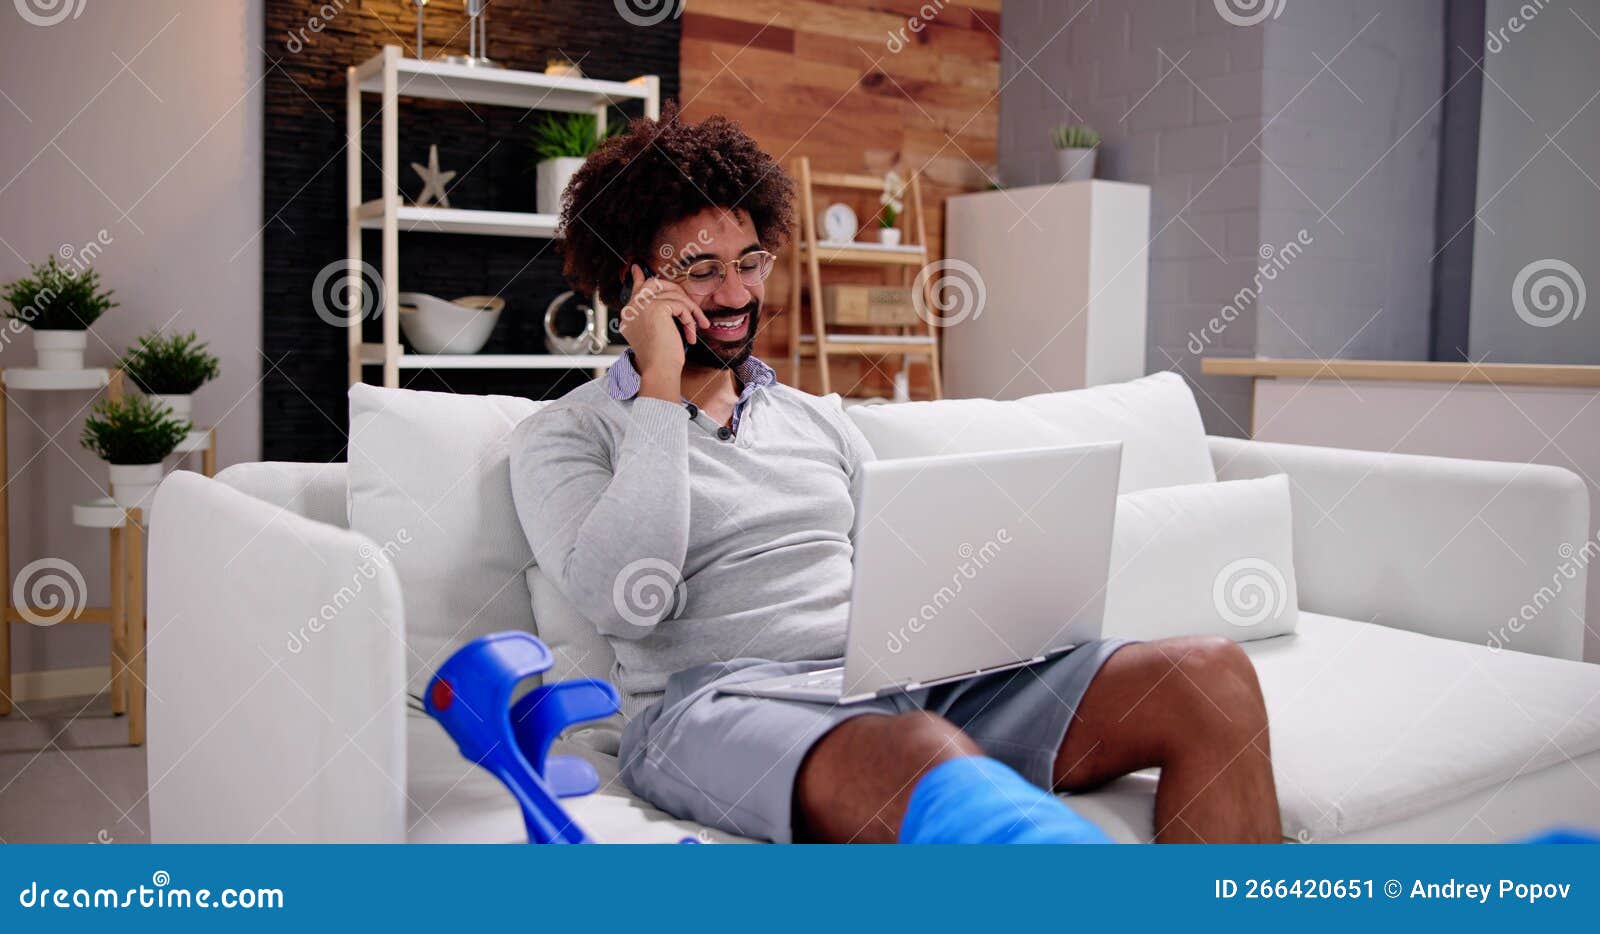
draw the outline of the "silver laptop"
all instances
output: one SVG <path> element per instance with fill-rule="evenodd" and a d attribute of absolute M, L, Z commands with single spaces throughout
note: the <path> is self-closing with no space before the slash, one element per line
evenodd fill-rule
<path fill-rule="evenodd" d="M 1121 442 L 868 462 L 857 478 L 852 587 L 845 664 L 840 668 L 729 685 L 722 692 L 842 705 L 1020 667 L 1100 637 L 1121 455 Z"/>

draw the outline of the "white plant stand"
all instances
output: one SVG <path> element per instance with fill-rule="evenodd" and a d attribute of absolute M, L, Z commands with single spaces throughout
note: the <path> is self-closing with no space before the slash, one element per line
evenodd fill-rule
<path fill-rule="evenodd" d="M 145 738 L 145 682 L 144 545 L 146 526 L 141 509 L 125 510 L 107 497 L 72 506 L 72 519 L 75 526 L 107 529 L 110 547 L 110 606 L 80 606 L 72 609 L 59 623 L 104 623 L 110 625 L 110 697 L 113 714 L 128 714 L 129 745 L 142 745 Z M 28 368 L 0 369 L 0 570 L 5 590 L 3 619 L 0 623 L 0 716 L 10 713 L 13 697 L 9 624 L 35 621 L 55 614 L 12 603 L 9 525 L 9 467 L 6 425 L 11 391 L 104 391 L 110 400 L 119 400 L 124 392 L 124 373 L 118 369 L 49 370 Z M 174 452 L 180 454 L 200 453 L 204 475 L 213 476 L 216 468 L 215 428 L 195 428 Z"/>
<path fill-rule="evenodd" d="M 361 382 L 365 366 L 381 367 L 383 386 L 398 387 L 400 370 L 430 368 L 493 369 L 604 369 L 617 354 L 418 355 L 405 353 L 400 340 L 398 313 L 400 287 L 399 232 L 414 231 L 556 239 L 556 215 L 403 205 L 399 189 L 399 100 L 401 96 L 594 115 L 599 133 L 605 132 L 609 106 L 628 101 L 642 101 L 646 118 L 659 118 L 659 77 L 650 74 L 622 82 L 461 65 L 405 57 L 398 46 L 388 45 L 377 55 L 347 71 L 347 252 L 346 285 L 359 289 L 363 279 L 362 229 L 381 229 L 381 342 L 363 342 L 361 314 L 355 312 L 347 326 L 349 384 Z M 362 93 L 379 94 L 381 123 L 381 198 L 365 203 L 361 200 L 362 160 Z"/>

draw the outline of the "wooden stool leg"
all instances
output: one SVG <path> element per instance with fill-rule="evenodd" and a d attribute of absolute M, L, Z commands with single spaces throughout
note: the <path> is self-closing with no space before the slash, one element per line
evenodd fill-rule
<path fill-rule="evenodd" d="M 214 477 L 216 472 L 217 451 L 216 432 L 214 427 L 207 430 L 207 445 L 202 454 L 202 474 L 207 477 Z"/>
<path fill-rule="evenodd" d="M 129 743 L 134 746 L 144 745 L 146 729 L 146 630 L 144 564 L 145 533 L 140 509 L 130 510 L 129 520 L 125 529 L 127 584 L 125 610 L 127 621 L 129 660 L 128 709 Z"/>
<path fill-rule="evenodd" d="M 113 714 L 126 714 L 128 693 L 126 668 L 128 658 L 126 605 L 125 601 L 126 581 L 124 565 L 125 555 L 124 533 L 122 528 L 111 528 L 110 533 L 110 605 L 111 647 L 111 705 Z"/>

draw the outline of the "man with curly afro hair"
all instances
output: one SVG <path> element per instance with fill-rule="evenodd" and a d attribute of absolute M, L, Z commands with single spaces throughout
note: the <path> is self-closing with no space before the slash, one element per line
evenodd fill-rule
<path fill-rule="evenodd" d="M 565 272 L 575 288 L 598 296 L 616 312 L 629 350 L 600 376 L 519 424 L 511 443 L 512 492 L 539 573 L 605 640 L 573 649 L 591 659 L 613 655 L 611 675 L 625 698 L 620 777 L 633 791 L 665 811 L 737 834 L 777 841 L 1105 840 L 1050 792 L 1094 787 L 1133 770 L 1162 769 L 1155 814 L 1159 840 L 1277 841 L 1280 836 L 1263 707 L 1253 668 L 1233 642 L 1217 639 L 1090 642 L 1021 669 L 840 706 L 724 692 L 739 682 L 837 669 L 844 653 L 852 574 L 853 484 L 873 452 L 839 404 L 782 384 L 751 351 L 764 311 L 766 278 L 793 225 L 794 183 L 736 123 L 719 116 L 689 123 L 669 103 L 659 120 L 637 120 L 590 155 L 562 196 Z"/>

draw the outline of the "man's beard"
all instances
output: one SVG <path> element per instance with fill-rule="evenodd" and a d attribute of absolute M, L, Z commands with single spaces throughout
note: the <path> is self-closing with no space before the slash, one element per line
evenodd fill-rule
<path fill-rule="evenodd" d="M 685 356 L 687 365 L 710 368 L 737 369 L 751 356 L 758 331 L 760 300 L 753 300 L 745 306 L 737 309 L 721 308 L 704 311 L 708 319 L 714 321 L 718 318 L 732 317 L 743 314 L 749 314 L 745 335 L 737 340 L 729 342 L 708 338 L 706 329 L 698 329 L 696 343 L 686 345 Z"/>

